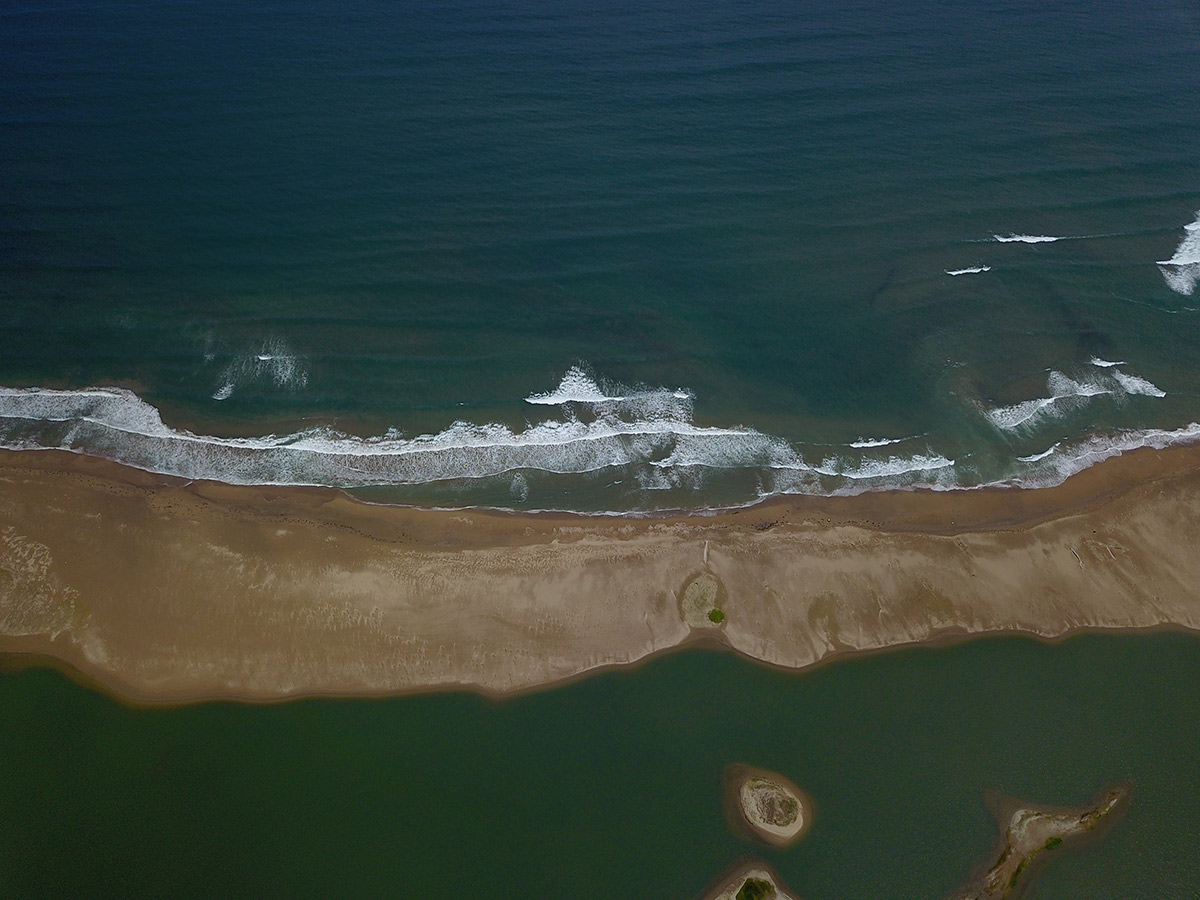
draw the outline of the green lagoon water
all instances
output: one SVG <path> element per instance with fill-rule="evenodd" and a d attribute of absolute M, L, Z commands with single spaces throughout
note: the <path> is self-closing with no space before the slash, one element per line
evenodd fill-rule
<path fill-rule="evenodd" d="M 984 799 L 988 789 L 1040 803 L 1084 804 L 1118 781 L 1134 785 L 1129 810 L 1099 842 L 1062 853 L 1036 881 L 1030 900 L 1188 900 L 1200 891 L 1200 641 L 1182 635 L 1080 637 L 1054 647 L 1016 638 L 978 640 L 952 648 L 905 650 L 849 661 L 800 675 L 771 671 L 727 654 L 691 651 L 663 657 L 635 671 L 607 673 L 555 690 L 496 703 L 463 693 L 377 700 L 306 700 L 258 708 L 221 703 L 173 709 L 129 709 L 46 671 L 30 670 L 0 678 L 0 895 L 7 897 L 427 897 L 694 900 L 722 873 L 749 854 L 764 859 L 806 900 L 939 900 L 993 851 L 997 833 Z M 811 794 L 816 809 L 812 829 L 800 843 L 783 851 L 754 846 L 730 832 L 721 809 L 721 772 L 732 761 L 780 770 Z"/>

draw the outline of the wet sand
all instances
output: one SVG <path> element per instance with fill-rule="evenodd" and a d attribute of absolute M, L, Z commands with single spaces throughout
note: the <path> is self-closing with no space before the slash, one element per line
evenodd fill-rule
<path fill-rule="evenodd" d="M 0 652 L 18 659 L 55 660 L 127 699 L 148 702 L 227 697 L 266 700 L 306 694 L 374 694 L 461 688 L 501 694 L 544 686 L 602 667 L 628 664 L 696 640 L 716 641 L 757 661 L 799 669 L 842 654 L 990 632 L 1025 632 L 1052 639 L 1081 629 L 1177 627 L 1200 630 L 1200 448 L 1139 451 L 1101 464 L 1052 489 L 877 493 L 848 498 L 791 497 L 714 515 L 642 518 L 425 510 L 367 505 L 334 490 L 189 483 L 59 451 L 0 452 Z M 716 578 L 722 621 L 695 628 L 684 623 L 679 600 L 692 580 L 706 574 Z"/>

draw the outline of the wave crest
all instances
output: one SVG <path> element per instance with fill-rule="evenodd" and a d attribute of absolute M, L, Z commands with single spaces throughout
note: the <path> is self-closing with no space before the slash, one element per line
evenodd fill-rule
<path fill-rule="evenodd" d="M 992 239 L 998 242 L 1003 243 L 1018 242 L 1031 244 L 1057 242 L 1063 238 L 1056 236 L 1020 234 L 1011 233 L 1006 235 L 994 234 Z"/>
<path fill-rule="evenodd" d="M 987 477 L 974 459 L 964 469 L 972 485 L 963 484 L 956 460 L 929 447 L 907 456 L 879 449 L 916 438 L 862 438 L 844 445 L 811 447 L 819 462 L 808 462 L 796 444 L 753 428 L 698 425 L 691 420 L 692 393 L 681 389 L 631 388 L 601 381 L 575 366 L 554 390 L 526 398 L 534 405 L 559 407 L 560 416 L 517 428 L 457 421 L 437 433 L 406 436 L 394 429 L 373 437 L 358 437 L 323 426 L 291 434 L 236 438 L 202 435 L 165 425 L 158 409 L 127 389 L 109 388 L 67 390 L 0 388 L 0 447 L 17 450 L 58 449 L 91 455 L 161 474 L 238 484 L 309 485 L 345 487 L 421 485 L 491 479 L 516 503 L 523 503 L 558 477 L 613 470 L 616 485 L 625 483 L 635 490 L 703 489 L 714 484 L 738 484 L 755 496 L 784 493 L 843 494 L 898 488 L 952 489 L 976 486 Z M 1114 437 L 1098 436 L 1072 446 L 1061 440 L 1044 452 L 999 462 L 1000 485 L 1047 486 L 1094 462 L 1140 446 L 1163 446 L 1200 439 L 1200 424 L 1176 431 L 1125 432 Z M 1161 397 L 1165 393 L 1145 379 L 1110 367 L 1073 378 L 1055 370 L 1047 377 L 1048 396 L 984 412 L 1001 431 L 1019 429 L 1103 394 Z"/>
<path fill-rule="evenodd" d="M 1169 260 L 1159 261 L 1157 264 L 1164 280 L 1170 289 L 1182 295 L 1191 296 L 1200 282 L 1200 212 L 1198 212 L 1196 221 L 1185 226 L 1185 233 L 1174 254 Z"/>
<path fill-rule="evenodd" d="M 1047 419 L 1060 417 L 1085 405 L 1091 398 L 1107 395 L 1119 396 L 1138 395 L 1161 398 L 1167 393 L 1140 376 L 1126 374 L 1114 367 L 1120 364 L 1093 360 L 1092 364 L 1104 370 L 1097 372 L 1087 373 L 1077 378 L 1072 378 L 1058 371 L 1050 371 L 1047 380 L 1048 396 L 1022 401 L 1015 404 L 985 410 L 985 414 L 996 427 L 1004 431 L 1013 431 L 1032 427 Z"/>
<path fill-rule="evenodd" d="M 670 389 L 666 388 L 630 387 L 613 382 L 601 382 L 580 366 L 572 366 L 565 374 L 556 388 L 548 392 L 531 394 L 524 399 L 527 404 L 565 407 L 573 404 L 591 407 L 595 412 L 626 415 L 641 418 L 667 418 L 680 421 L 689 420 L 693 413 L 694 393 L 682 388 Z"/>

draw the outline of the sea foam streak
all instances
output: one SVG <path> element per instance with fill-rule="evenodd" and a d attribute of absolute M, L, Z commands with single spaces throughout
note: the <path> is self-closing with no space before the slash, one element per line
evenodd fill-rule
<path fill-rule="evenodd" d="M 1186 296 L 1192 295 L 1200 281 L 1200 212 L 1198 212 L 1196 221 L 1185 226 L 1185 233 L 1174 254 L 1169 260 L 1159 261 L 1157 264 L 1166 283 L 1173 291 Z"/>

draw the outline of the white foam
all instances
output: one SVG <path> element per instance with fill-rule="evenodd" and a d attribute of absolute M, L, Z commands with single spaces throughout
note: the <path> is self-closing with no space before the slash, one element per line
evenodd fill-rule
<path fill-rule="evenodd" d="M 1076 381 L 1057 371 L 1051 371 L 1047 379 L 1048 397 L 1032 399 L 987 411 L 987 415 L 996 426 L 1004 430 L 1013 430 L 1036 423 L 1040 419 L 1060 414 L 1064 410 L 1077 406 L 1091 397 L 1113 392 L 1111 388 L 1104 387 L 1097 379 Z"/>
<path fill-rule="evenodd" d="M 1053 455 L 1060 446 L 1062 442 L 1057 442 L 1046 450 L 1040 453 L 1022 457 L 1018 457 L 1019 462 L 1032 463 L 1045 459 Z"/>
<path fill-rule="evenodd" d="M 611 414 L 586 423 L 574 419 L 537 423 L 517 433 L 502 425 L 456 422 L 441 432 L 406 438 L 394 431 L 365 439 L 322 428 L 287 435 L 256 438 L 228 438 L 200 435 L 166 426 L 155 408 L 123 388 L 99 388 L 77 391 L 0 388 L 0 445 L 14 449 L 53 448 L 93 454 L 157 473 L 246 484 L 311 484 L 341 486 L 420 483 L 486 477 L 526 469 L 568 474 L 589 472 L 607 467 L 646 464 L 675 454 L 680 465 L 751 466 L 770 462 L 781 450 L 788 461 L 787 445 L 752 429 L 703 427 L 668 417 L 627 421 Z"/>
<path fill-rule="evenodd" d="M 1014 234 L 1011 233 L 1006 235 L 994 234 L 993 239 L 998 242 L 1004 243 L 1017 242 L 1032 244 L 1056 242 L 1063 239 L 1061 237 L 1044 235 Z"/>
<path fill-rule="evenodd" d="M 1167 394 L 1142 377 L 1123 373 L 1114 367 L 1119 364 L 1093 360 L 1093 364 L 1105 370 L 1073 378 L 1057 371 L 1050 371 L 1047 381 L 1049 396 L 1022 401 L 1012 405 L 985 410 L 987 416 L 997 428 L 1008 431 L 1030 427 L 1048 418 L 1056 418 L 1078 409 L 1094 397 L 1108 395 L 1141 395 L 1160 398 Z"/>
<path fill-rule="evenodd" d="M 1110 368 L 1126 364 L 1126 361 L 1109 361 L 1101 359 L 1097 357 L 1092 357 L 1089 362 L 1094 366 L 1101 368 Z"/>
<path fill-rule="evenodd" d="M 533 394 L 525 398 L 525 402 L 538 405 L 560 405 L 571 402 L 588 403 L 600 403 L 616 401 L 622 399 L 620 396 L 610 396 L 601 390 L 597 382 L 580 367 L 574 365 L 566 373 L 555 390 L 549 392 Z"/>
<path fill-rule="evenodd" d="M 510 491 L 513 497 L 520 502 L 527 501 L 529 494 L 529 485 L 523 473 L 518 472 L 513 475 L 510 484 Z"/>
<path fill-rule="evenodd" d="M 910 476 L 954 467 L 955 461 L 938 454 L 919 454 L 911 457 L 901 457 L 891 456 L 886 459 L 867 459 L 853 465 L 844 465 L 836 458 L 827 458 L 814 470 L 821 474 L 857 480 L 878 479 L 894 480 L 899 476 Z"/>
<path fill-rule="evenodd" d="M 969 274 L 974 274 L 987 272 L 992 270 L 990 266 L 983 265 L 983 266 L 968 267 L 960 269 L 950 270 L 944 270 L 946 275 L 955 276 L 959 276 Z"/>
<path fill-rule="evenodd" d="M 1165 397 L 1166 393 L 1147 380 L 1139 376 L 1126 374 L 1114 369 L 1112 375 L 1127 393 L 1133 395 L 1141 395 L 1159 398 Z"/>
<path fill-rule="evenodd" d="M 256 351 L 240 355 L 231 361 L 221 373 L 221 383 L 212 395 L 212 399 L 220 401 L 229 398 L 237 388 L 251 384 L 272 385 L 283 390 L 294 391 L 307 387 L 308 377 L 307 368 L 303 360 L 293 353 L 286 342 L 277 337 L 264 340 Z"/>
<path fill-rule="evenodd" d="M 1001 484 L 1008 486 L 1031 488 L 1051 487 L 1060 484 L 1072 475 L 1103 461 L 1137 449 L 1148 448 L 1161 450 L 1171 446 L 1190 444 L 1200 441 L 1200 423 L 1194 422 L 1175 430 L 1151 429 L 1120 432 L 1114 435 L 1094 435 L 1053 453 L 1040 454 L 1036 463 L 1028 471 Z"/>
<path fill-rule="evenodd" d="M 359 437 L 320 427 L 292 434 L 237 438 L 202 435 L 165 425 L 158 410 L 130 391 L 118 388 L 64 390 L 0 388 L 0 446 L 11 449 L 59 449 L 98 456 L 157 473 L 238 484 L 321 485 L 331 486 L 410 485 L 505 476 L 511 497 L 524 504 L 530 495 L 534 473 L 580 474 L 610 469 L 646 490 L 699 489 L 723 471 L 752 474 L 762 492 L 848 493 L 895 488 L 961 489 L 955 461 L 929 448 L 912 456 L 874 455 L 870 451 L 910 439 L 862 438 L 812 464 L 789 441 L 746 427 L 699 426 L 679 415 L 682 392 L 689 410 L 691 393 L 647 388 L 617 396 L 612 390 L 584 416 L 566 408 L 561 418 L 537 422 L 516 430 L 503 425 L 456 422 L 437 433 L 406 436 L 394 428 L 374 437 Z M 1052 371 L 1046 380 L 1050 396 L 990 411 L 989 416 L 1001 429 L 1018 428 L 1040 416 L 1105 393 L 1163 396 L 1149 381 L 1108 368 L 1077 379 Z M 1138 432 L 1139 437 L 1102 438 L 1065 450 L 1059 445 L 1018 461 L 1028 467 L 1020 484 L 1034 486 L 1131 447 L 1190 439 L 1190 433 Z M 641 415 L 642 410 L 659 408 L 662 395 L 675 403 L 666 415 Z"/>
<path fill-rule="evenodd" d="M 692 417 L 694 396 L 691 391 L 681 388 L 674 389 L 641 387 L 635 388 L 615 383 L 601 383 L 581 367 L 573 365 L 563 377 L 557 388 L 550 392 L 530 394 L 524 401 L 533 405 L 564 406 L 571 404 L 584 404 L 601 413 L 612 413 L 640 418 L 669 418 L 682 421 Z"/>
<path fill-rule="evenodd" d="M 1185 233 L 1174 254 L 1169 260 L 1157 262 L 1160 272 L 1168 286 L 1177 293 L 1187 296 L 1192 295 L 1200 281 L 1200 212 L 1198 212 L 1196 221 L 1184 227 Z"/>

